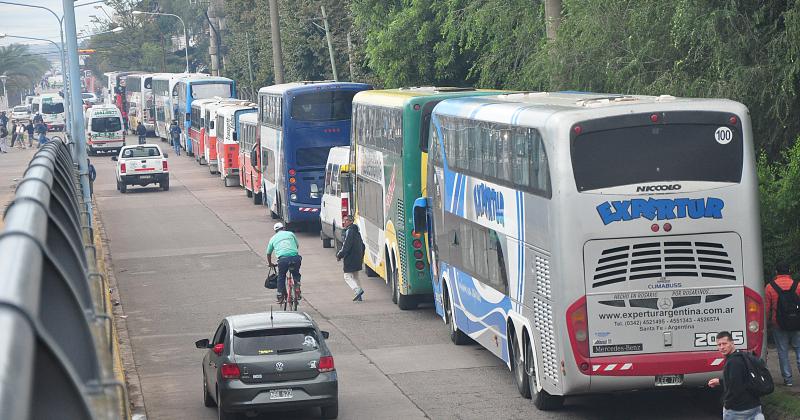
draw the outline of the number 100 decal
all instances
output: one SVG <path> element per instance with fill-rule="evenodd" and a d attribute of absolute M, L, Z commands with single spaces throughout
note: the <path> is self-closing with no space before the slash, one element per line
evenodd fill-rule
<path fill-rule="evenodd" d="M 717 332 L 709 332 L 707 333 L 695 333 L 694 347 L 703 347 L 716 346 L 716 338 Z M 732 331 L 731 335 L 733 339 L 733 345 L 744 345 L 744 335 L 743 331 Z"/>

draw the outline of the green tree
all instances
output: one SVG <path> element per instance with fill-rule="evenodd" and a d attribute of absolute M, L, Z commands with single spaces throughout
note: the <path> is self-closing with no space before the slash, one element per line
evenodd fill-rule
<path fill-rule="evenodd" d="M 8 76 L 5 82 L 5 87 L 9 97 L 9 105 L 15 104 L 19 98 L 19 94 L 29 91 L 33 88 L 34 84 L 39 81 L 50 67 L 50 63 L 43 56 L 31 53 L 28 45 L 18 44 L 12 44 L 7 46 L 0 46 L 0 75 Z"/>

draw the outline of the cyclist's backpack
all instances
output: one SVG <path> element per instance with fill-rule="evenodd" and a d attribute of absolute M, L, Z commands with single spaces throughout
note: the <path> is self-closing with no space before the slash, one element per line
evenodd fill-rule
<path fill-rule="evenodd" d="M 746 387 L 752 394 L 759 397 L 771 394 L 774 390 L 774 385 L 770 371 L 768 369 L 764 360 L 757 357 L 752 353 L 744 351 L 740 351 L 744 359 L 747 370 Z"/>
<path fill-rule="evenodd" d="M 777 304 L 775 308 L 776 314 L 776 320 L 779 327 L 785 331 L 796 331 L 800 330 L 800 297 L 797 293 L 797 288 L 800 280 L 794 280 L 791 287 L 787 290 L 782 290 L 774 280 L 769 283 L 778 294 Z"/>
<path fill-rule="evenodd" d="M 267 278 L 266 279 L 264 285 L 265 288 L 272 289 L 277 289 L 277 283 L 278 275 L 274 267 L 270 267 Z"/>

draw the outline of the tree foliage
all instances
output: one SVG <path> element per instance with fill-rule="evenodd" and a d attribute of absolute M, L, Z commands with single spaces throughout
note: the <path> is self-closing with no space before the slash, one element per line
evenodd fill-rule
<path fill-rule="evenodd" d="M 5 82 L 6 93 L 8 93 L 9 105 L 16 103 L 15 100 L 19 98 L 19 93 L 32 90 L 34 84 L 39 81 L 50 67 L 49 61 L 44 57 L 40 55 L 31 53 L 28 45 L 18 44 L 13 44 L 6 46 L 0 46 L 0 75 L 8 76 Z M 0 95 L 2 95 L 2 90 L 0 90 Z"/>

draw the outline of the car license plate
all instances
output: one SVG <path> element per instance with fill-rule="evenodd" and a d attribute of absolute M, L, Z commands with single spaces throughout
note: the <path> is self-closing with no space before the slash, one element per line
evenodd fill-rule
<path fill-rule="evenodd" d="M 655 378 L 655 386 L 661 387 L 678 386 L 683 385 L 683 375 L 657 375 Z"/>
<path fill-rule="evenodd" d="M 292 389 L 279 389 L 275 390 L 270 390 L 270 400 L 290 399 L 293 397 L 293 393 Z"/>
<path fill-rule="evenodd" d="M 140 175 L 140 179 L 150 179 L 151 177 L 151 175 Z"/>

